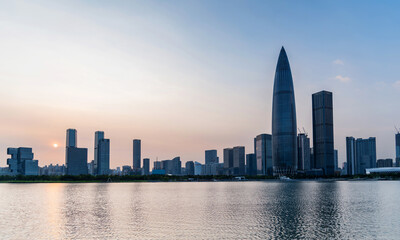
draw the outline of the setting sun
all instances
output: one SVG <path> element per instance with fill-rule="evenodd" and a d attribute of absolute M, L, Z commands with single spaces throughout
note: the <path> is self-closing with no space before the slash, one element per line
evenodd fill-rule
<path fill-rule="evenodd" d="M 57 142 L 56 144 L 55 142 L 53 145 L 54 148 L 57 148 L 58 146 Z"/>

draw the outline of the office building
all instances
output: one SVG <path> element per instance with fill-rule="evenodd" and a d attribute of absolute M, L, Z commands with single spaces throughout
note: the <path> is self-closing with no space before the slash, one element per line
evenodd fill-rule
<path fill-rule="evenodd" d="M 333 102 L 332 93 L 327 91 L 321 91 L 312 95 L 312 111 L 313 133 L 314 162 L 315 168 L 318 169 L 322 169 L 325 175 L 333 175 L 335 170 L 334 165 L 334 142 L 333 119 Z"/>
<path fill-rule="evenodd" d="M 34 160 L 34 155 L 32 151 L 32 148 L 22 147 L 18 147 L 20 148 L 7 148 L 7 154 L 12 156 L 6 160 L 9 167 L 9 173 L 12 175 L 39 175 L 39 173 L 38 160 Z"/>
<path fill-rule="evenodd" d="M 310 140 L 307 135 L 308 134 L 302 133 L 300 133 L 297 138 L 298 154 L 298 170 L 305 171 L 309 170 L 311 169 L 310 164 Z"/>
<path fill-rule="evenodd" d="M 94 168 L 96 175 L 108 175 L 110 171 L 110 140 L 104 138 L 104 132 L 102 131 L 96 131 L 95 133 L 95 137 L 94 162 Z"/>
<path fill-rule="evenodd" d="M 254 154 L 246 154 L 246 175 L 253 176 L 257 175 L 257 166 L 256 155 Z"/>
<path fill-rule="evenodd" d="M 217 150 L 206 150 L 205 153 L 205 162 L 206 166 L 208 164 L 215 163 L 219 163 L 219 159 L 217 155 Z"/>
<path fill-rule="evenodd" d="M 143 174 L 145 175 L 149 175 L 150 173 L 150 159 L 148 158 L 144 158 L 143 161 Z"/>
<path fill-rule="evenodd" d="M 350 175 L 355 175 L 357 171 L 356 172 L 357 167 L 356 164 L 356 142 L 354 137 L 346 137 L 346 149 L 347 167 L 347 174 Z"/>
<path fill-rule="evenodd" d="M 185 165 L 186 171 L 186 175 L 195 175 L 195 166 L 193 161 L 187 161 Z"/>
<path fill-rule="evenodd" d="M 238 146 L 233 148 L 233 174 L 236 175 L 244 175 L 246 174 L 245 161 L 245 147 L 243 146 Z"/>
<path fill-rule="evenodd" d="M 67 145 L 66 146 L 66 174 L 69 175 L 75 175 L 88 174 L 87 155 L 87 148 L 78 148 L 77 145 L 77 131 L 74 129 L 67 129 L 66 138 Z"/>
<path fill-rule="evenodd" d="M 134 171 L 138 171 L 141 167 L 141 140 L 139 139 L 134 139 L 133 142 L 133 169 Z"/>
<path fill-rule="evenodd" d="M 228 175 L 233 175 L 233 148 L 225 148 L 223 151 L 224 166 L 225 174 Z"/>
<path fill-rule="evenodd" d="M 272 149 L 272 135 L 268 134 L 260 134 L 254 138 L 254 151 L 256 159 L 256 163 L 257 175 L 272 175 L 273 173 Z"/>
<path fill-rule="evenodd" d="M 171 160 L 165 160 L 161 161 L 161 169 L 164 170 L 165 170 L 165 174 L 177 175 L 181 175 L 181 169 L 182 169 L 180 157 L 176 157 Z"/>
<path fill-rule="evenodd" d="M 338 171 L 339 170 L 338 161 L 338 150 L 335 149 L 334 152 L 334 171 Z"/>
<path fill-rule="evenodd" d="M 352 137 L 346 137 L 346 145 L 347 167 L 348 171 L 346 172 L 350 175 L 365 174 L 367 168 L 376 168 L 376 140 L 373 136 L 367 139 L 362 139 L 360 138 L 356 139 Z"/>
<path fill-rule="evenodd" d="M 202 164 L 196 161 L 194 163 L 194 175 L 203 175 L 202 170 Z"/>
<path fill-rule="evenodd" d="M 272 148 L 273 170 L 273 175 L 280 175 L 295 174 L 297 170 L 297 131 L 296 112 L 294 91 L 292 75 L 287 55 L 284 48 L 282 47 L 278 60 L 275 74 L 273 96 L 272 121 Z"/>
<path fill-rule="evenodd" d="M 377 162 L 376 167 L 378 168 L 389 167 L 393 167 L 393 160 L 391 159 L 378 159 Z"/>

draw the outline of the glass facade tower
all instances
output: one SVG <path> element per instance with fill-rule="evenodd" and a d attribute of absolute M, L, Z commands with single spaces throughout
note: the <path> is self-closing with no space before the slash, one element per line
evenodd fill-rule
<path fill-rule="evenodd" d="M 396 166 L 399 167 L 400 167 L 400 132 L 399 132 L 395 135 L 395 139 L 396 155 L 396 160 L 395 158 Z"/>
<path fill-rule="evenodd" d="M 278 175 L 295 174 L 297 170 L 297 129 L 296 114 L 294 90 L 292 76 L 288 58 L 284 48 L 282 47 L 278 60 L 275 74 L 273 96 L 272 121 L 272 147 L 273 169 L 273 174 Z"/>
<path fill-rule="evenodd" d="M 327 91 L 321 91 L 312 95 L 312 110 L 313 132 L 313 137 L 314 159 L 315 163 L 314 165 L 316 169 L 322 169 L 325 175 L 333 175 L 335 171 L 334 156 L 334 142 L 333 119 L 333 102 L 332 93 Z"/>

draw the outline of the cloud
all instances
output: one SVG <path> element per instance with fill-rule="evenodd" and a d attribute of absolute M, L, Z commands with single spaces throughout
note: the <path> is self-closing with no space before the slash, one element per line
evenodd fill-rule
<path fill-rule="evenodd" d="M 346 83 L 351 81 L 351 78 L 342 76 L 343 75 L 337 75 L 335 78 L 335 79 L 340 81 L 341 82 Z"/>
<path fill-rule="evenodd" d="M 336 65 L 344 65 L 344 62 L 342 60 L 338 59 L 336 61 L 335 59 L 332 63 Z"/>
<path fill-rule="evenodd" d="M 397 81 L 393 83 L 393 87 L 395 87 L 395 88 L 400 90 L 400 80 Z"/>

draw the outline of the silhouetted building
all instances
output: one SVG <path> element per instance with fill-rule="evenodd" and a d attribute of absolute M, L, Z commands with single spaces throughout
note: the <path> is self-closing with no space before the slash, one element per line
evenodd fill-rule
<path fill-rule="evenodd" d="M 335 170 L 334 165 L 334 142 L 333 119 L 333 104 L 332 93 L 327 91 L 321 91 L 312 95 L 312 104 L 313 134 L 313 143 L 314 153 L 315 169 L 323 169 L 325 175 L 333 175 Z"/>
<path fill-rule="evenodd" d="M 346 148 L 347 166 L 347 175 L 355 175 L 357 171 L 356 170 L 356 145 L 355 138 L 353 137 L 346 137 Z"/>
<path fill-rule="evenodd" d="M 67 129 L 66 136 L 66 147 L 77 147 L 77 133 L 76 129 Z"/>
<path fill-rule="evenodd" d="M 128 165 L 124 165 L 123 167 L 122 165 L 122 175 L 127 175 L 131 174 L 132 170 L 132 167 Z"/>
<path fill-rule="evenodd" d="M 353 137 L 346 137 L 347 164 L 348 174 L 350 175 L 361 174 L 365 174 L 367 168 L 376 168 L 376 139 L 373 137 L 367 139 L 363 139 L 359 138 L 355 140 Z"/>
<path fill-rule="evenodd" d="M 335 149 L 334 152 L 334 171 L 338 171 L 339 170 L 338 161 L 338 150 Z"/>
<path fill-rule="evenodd" d="M 238 146 L 233 148 L 233 171 L 234 175 L 245 175 L 246 171 L 245 164 L 245 147 L 243 146 Z"/>
<path fill-rule="evenodd" d="M 108 175 L 110 172 L 110 140 L 104 138 L 104 132 L 102 131 L 96 131 L 95 134 L 95 142 L 94 161 L 94 165 L 95 171 L 97 175 Z"/>
<path fill-rule="evenodd" d="M 273 173 L 272 149 L 272 135 L 268 134 L 260 134 L 254 138 L 254 151 L 256 159 L 256 164 L 257 174 L 260 175 L 272 175 Z"/>
<path fill-rule="evenodd" d="M 219 159 L 217 155 L 217 150 L 206 150 L 205 153 L 205 164 L 218 163 L 219 163 Z"/>
<path fill-rule="evenodd" d="M 51 165 L 46 165 L 43 167 L 39 168 L 40 175 L 58 176 L 64 175 L 66 173 L 66 169 L 65 165 L 61 165 L 57 164 L 56 165 L 50 164 Z"/>
<path fill-rule="evenodd" d="M 311 169 L 310 164 L 310 140 L 307 135 L 308 134 L 302 133 L 300 133 L 297 138 L 298 154 L 298 170 L 303 170 L 301 171 L 309 170 Z"/>
<path fill-rule="evenodd" d="M 67 147 L 66 150 L 66 159 L 67 175 L 75 175 L 88 174 L 87 161 L 87 148 Z"/>
<path fill-rule="evenodd" d="M 194 164 L 194 175 L 203 175 L 202 172 L 202 164 L 196 161 Z"/>
<path fill-rule="evenodd" d="M 223 151 L 224 166 L 225 174 L 228 175 L 232 175 L 233 173 L 233 148 L 225 148 Z"/>
<path fill-rule="evenodd" d="M 287 54 L 282 46 L 278 60 L 276 70 L 274 82 L 272 118 L 272 148 L 273 170 L 274 175 L 296 174 L 297 169 L 297 131 L 296 112 L 294 90 L 292 76 Z"/>
<path fill-rule="evenodd" d="M 376 167 L 378 168 L 389 167 L 393 167 L 393 160 L 391 159 L 378 159 L 377 162 Z"/>
<path fill-rule="evenodd" d="M 33 160 L 34 156 L 33 151 L 32 153 L 32 148 L 20 147 L 18 148 L 8 148 L 7 150 L 7 154 L 12 156 L 11 157 L 7 159 L 7 163 L 9 166 L 9 170 L 10 174 L 15 175 L 39 175 L 39 173 L 38 160 Z"/>
<path fill-rule="evenodd" d="M 171 160 L 165 160 L 161 161 L 162 169 L 165 170 L 165 174 L 177 175 L 181 175 L 181 168 L 182 168 L 181 164 L 180 157 L 176 157 Z"/>
<path fill-rule="evenodd" d="M 256 155 L 254 154 L 246 154 L 246 174 L 250 176 L 254 176 L 257 175 L 257 166 Z"/>
<path fill-rule="evenodd" d="M 88 174 L 87 157 L 87 148 L 77 148 L 77 131 L 74 129 L 67 129 L 67 133 L 66 136 L 67 140 L 66 153 L 66 164 L 65 164 L 67 169 L 66 174 L 69 175 L 75 175 Z"/>
<path fill-rule="evenodd" d="M 141 167 L 141 140 L 139 139 L 134 139 L 133 142 L 133 169 L 134 171 L 140 169 Z"/>
<path fill-rule="evenodd" d="M 143 161 L 143 174 L 145 175 L 149 175 L 150 173 L 150 159 L 148 158 L 144 158 Z"/>
<path fill-rule="evenodd" d="M 186 175 L 195 175 L 195 166 L 193 161 L 187 161 L 185 165 L 186 169 Z"/>

